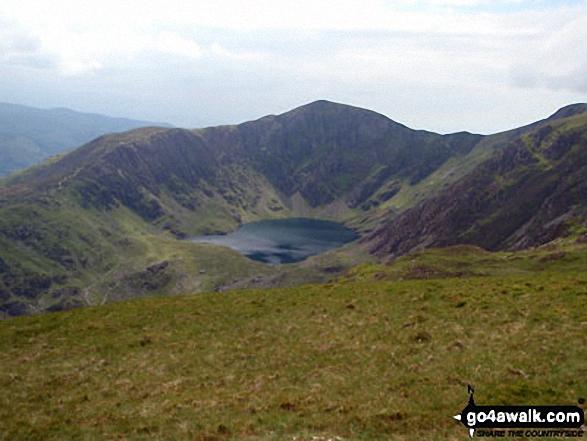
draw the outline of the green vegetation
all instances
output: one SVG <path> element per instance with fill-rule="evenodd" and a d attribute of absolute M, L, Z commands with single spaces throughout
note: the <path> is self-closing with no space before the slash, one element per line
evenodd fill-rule
<path fill-rule="evenodd" d="M 321 101 L 282 114 L 235 126 L 190 130 L 149 127 L 101 137 L 73 151 L 0 181 L 0 314 L 7 316 L 66 309 L 135 297 L 169 295 L 238 288 L 288 286 L 327 281 L 353 265 L 378 258 L 386 259 L 423 247 L 470 243 L 490 249 L 518 249 L 543 243 L 568 234 L 578 235 L 587 225 L 585 220 L 587 116 L 582 106 L 572 106 L 543 122 L 489 137 L 467 133 L 444 135 L 412 130 L 368 110 Z M 272 268 L 252 262 L 228 250 L 179 241 L 192 235 L 228 232 L 247 221 L 294 216 L 317 217 L 341 221 L 365 236 L 367 241 L 307 262 L 285 268 Z"/>
<path fill-rule="evenodd" d="M 421 252 L 388 265 L 365 264 L 354 269 L 338 282 L 268 290 L 249 290 L 176 297 L 138 299 L 64 312 L 0 321 L 0 437 L 7 440 L 95 439 L 298 440 L 377 440 L 466 439 L 465 429 L 451 418 L 467 404 L 466 384 L 475 385 L 478 404 L 576 404 L 579 397 L 586 397 L 584 348 L 587 344 L 587 275 L 581 270 L 587 263 L 586 245 L 567 244 L 514 253 L 489 253 L 469 246 Z"/>
<path fill-rule="evenodd" d="M 475 385 L 478 404 L 573 404 L 586 395 L 584 349 L 587 344 L 587 243 L 585 215 L 587 118 L 584 105 L 563 109 L 548 120 L 490 137 L 462 133 L 444 136 L 411 130 L 372 112 L 320 101 L 280 116 L 235 126 L 193 131 L 153 128 L 102 137 L 70 153 L 0 182 L 0 310 L 4 317 L 44 311 L 61 311 L 0 321 L 0 438 L 8 440 L 98 439 L 287 440 L 376 440 L 465 439 L 465 429 L 451 418 L 467 403 L 466 384 Z M 269 267 L 221 247 L 178 240 L 190 235 L 228 231 L 246 221 L 299 215 L 345 220 L 363 233 L 375 229 L 369 239 L 293 265 Z M 413 252 L 384 265 L 380 261 L 436 243 L 468 242 L 498 249 L 526 248 L 519 252 L 489 252 L 470 245 Z"/>
<path fill-rule="evenodd" d="M 10 316 L 133 297 L 197 292 L 233 287 L 289 285 L 298 283 L 326 281 L 368 253 L 355 250 L 340 261 L 341 254 L 331 254 L 333 260 L 315 268 L 305 264 L 279 271 L 254 264 L 230 251 L 177 242 L 188 236 L 232 231 L 242 223 L 260 219 L 305 216 L 341 220 L 361 231 L 373 228 L 388 211 L 377 207 L 391 200 L 401 189 L 425 178 L 447 158 L 469 151 L 481 136 L 468 134 L 443 136 L 409 129 L 373 112 L 329 102 L 316 102 L 285 114 L 235 126 L 192 131 L 152 127 L 103 136 L 69 153 L 16 174 L 0 182 L 0 311 Z"/>
<path fill-rule="evenodd" d="M 13 204 L 0 211 L 0 307 L 0 318 L 45 310 L 54 311 L 136 297 L 171 295 L 221 290 L 230 288 L 289 286 L 298 284 L 327 282 L 338 273 L 359 262 L 373 260 L 368 253 L 345 248 L 293 265 L 274 267 L 253 261 L 227 248 L 178 240 L 173 230 L 185 227 L 173 216 L 163 217 L 152 225 L 126 207 L 118 207 L 104 213 L 94 208 L 83 209 L 70 198 L 48 198 L 43 202 L 26 200 L 19 204 Z M 213 225 L 216 231 L 229 230 L 237 225 L 235 219 L 227 216 L 223 204 L 209 203 L 202 215 L 191 213 L 191 228 L 202 231 Z M 256 219 L 253 215 L 244 213 L 243 218 Z"/>

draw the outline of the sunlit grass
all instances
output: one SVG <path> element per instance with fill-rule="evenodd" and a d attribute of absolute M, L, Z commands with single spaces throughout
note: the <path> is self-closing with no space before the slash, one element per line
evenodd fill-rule
<path fill-rule="evenodd" d="M 578 398 L 587 396 L 586 369 L 582 348 L 587 345 L 587 274 L 561 270 L 564 266 L 497 274 L 430 277 L 423 280 L 387 280 L 367 265 L 342 282 L 273 290 L 254 290 L 135 300 L 61 313 L 12 319 L 0 323 L 0 433 L 4 439 L 215 439 L 310 440 L 314 437 L 353 439 L 466 439 L 465 429 L 450 418 L 467 403 L 466 384 L 475 385 L 478 404 L 576 404 Z M 419 258 L 457 262 L 457 253 L 434 251 Z M 473 252 L 491 262 L 505 256 Z"/>

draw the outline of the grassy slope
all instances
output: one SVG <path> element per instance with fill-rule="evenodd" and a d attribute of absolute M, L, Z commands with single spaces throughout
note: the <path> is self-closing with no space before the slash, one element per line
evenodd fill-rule
<path fill-rule="evenodd" d="M 466 439 L 466 430 L 451 418 L 467 403 L 466 384 L 474 384 L 478 404 L 576 404 L 578 398 L 587 396 L 583 350 L 587 343 L 587 276 L 582 270 L 587 262 L 585 245 L 570 245 L 518 253 L 489 253 L 470 247 L 433 250 L 404 258 L 389 266 L 365 264 L 337 283 L 272 290 L 251 290 L 130 301 L 60 313 L 0 321 L 0 436 L 4 439 L 197 439 L 325 440 L 337 436 L 347 439 Z"/>
<path fill-rule="evenodd" d="M 68 277 L 61 282 L 53 281 L 50 288 L 12 296 L 11 301 L 29 305 L 31 312 L 49 307 L 69 308 L 73 306 L 102 304 L 107 301 L 136 297 L 190 293 L 216 290 L 228 286 L 240 288 L 248 286 L 269 287 L 324 282 L 332 278 L 333 274 L 361 261 L 370 260 L 369 255 L 351 250 L 336 251 L 296 264 L 277 268 L 254 262 L 227 248 L 178 240 L 171 233 L 162 233 L 162 226 L 167 223 L 177 222 L 178 216 L 163 217 L 153 226 L 125 207 L 120 207 L 104 213 L 92 208 L 84 209 L 69 198 L 48 198 L 9 205 L 1 210 L 0 225 L 4 235 L 0 235 L 0 256 L 8 264 L 18 265 L 9 283 L 8 279 L 0 280 L 0 289 L 18 284 L 29 286 L 32 279 L 44 280 L 48 277 Z M 230 230 L 236 226 L 233 218 L 226 214 L 226 206 L 212 198 L 204 210 L 183 214 L 185 223 L 189 221 L 191 229 L 200 230 L 213 225 L 215 229 Z M 242 212 L 242 220 L 255 220 L 260 217 L 279 216 L 291 216 L 291 212 L 264 213 L 261 201 L 258 214 Z M 165 269 L 155 273 L 149 272 L 148 267 L 166 263 Z M 72 261 L 69 271 L 61 265 L 59 261 Z M 274 198 L 270 192 L 267 199 Z M 19 236 L 21 240 L 10 240 Z"/>

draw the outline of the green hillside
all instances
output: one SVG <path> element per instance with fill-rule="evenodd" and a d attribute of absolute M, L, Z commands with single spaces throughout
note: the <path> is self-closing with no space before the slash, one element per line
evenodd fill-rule
<path fill-rule="evenodd" d="M 474 385 L 478 405 L 575 405 L 587 395 L 584 349 L 587 345 L 587 229 L 586 214 L 587 106 L 565 107 L 549 118 L 526 127 L 487 137 L 465 133 L 442 135 L 412 130 L 367 110 L 321 101 L 285 113 L 238 125 L 196 130 L 149 128 L 102 136 L 78 149 L 0 181 L 0 319 L 0 371 L 0 440 L 244 440 L 289 441 L 467 439 L 466 429 L 452 418 L 468 403 L 467 385 Z M 254 262 L 227 248 L 185 241 L 190 235 L 230 231 L 246 221 L 297 216 L 318 217 L 342 221 L 363 235 L 360 241 L 299 263 L 277 267 Z"/>
<path fill-rule="evenodd" d="M 469 134 L 441 135 L 409 129 L 371 111 L 320 100 L 286 113 L 243 124 L 199 130 L 147 128 L 103 136 L 66 155 L 15 174 L 0 183 L 0 272 L 0 311 L 11 315 L 97 304 L 122 298 L 217 290 L 233 286 L 269 286 L 324 281 L 353 264 L 369 258 L 365 252 L 352 251 L 345 257 L 335 253 L 324 263 L 309 267 L 304 263 L 282 270 L 259 265 L 229 251 L 178 241 L 188 236 L 231 231 L 244 222 L 261 219 L 300 216 L 337 219 L 360 231 L 372 228 L 387 211 L 379 203 L 392 199 L 402 188 L 421 182 L 450 157 L 467 154 L 481 137 Z"/>
<path fill-rule="evenodd" d="M 319 100 L 286 113 L 236 125 L 194 130 L 149 127 L 100 137 L 71 152 L 0 180 L 0 313 L 2 317 L 65 309 L 136 297 L 159 296 L 252 287 L 263 288 L 325 282 L 360 262 L 392 258 L 418 248 L 469 243 L 492 249 L 523 248 L 541 244 L 584 228 L 585 174 L 585 105 L 567 106 L 546 120 L 501 134 L 483 136 L 464 132 L 446 135 L 413 130 L 372 111 Z M 256 263 L 230 250 L 184 241 L 188 236 L 229 232 L 248 221 L 302 216 L 336 220 L 362 234 L 363 241 L 306 262 L 279 268 Z"/>
<path fill-rule="evenodd" d="M 467 439 L 467 431 L 451 417 L 462 410 L 468 398 L 466 384 L 474 385 L 478 404 L 576 405 L 579 398 L 586 396 L 584 349 L 587 344 L 587 286 L 585 245 L 566 243 L 518 253 L 489 253 L 470 246 L 433 250 L 402 258 L 393 265 L 366 264 L 355 268 L 337 283 L 268 290 L 252 290 L 126 301 L 66 312 L 16 318 L 0 322 L 0 438 L 7 440 L 108 439 L 283 440 L 376 440 Z"/>

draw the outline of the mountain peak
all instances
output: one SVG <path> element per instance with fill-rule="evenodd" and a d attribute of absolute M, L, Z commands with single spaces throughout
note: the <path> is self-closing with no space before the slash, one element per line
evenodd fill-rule
<path fill-rule="evenodd" d="M 548 118 L 546 120 L 555 120 L 570 117 L 584 113 L 587 111 L 587 103 L 575 103 L 577 104 L 572 104 L 565 106 L 561 108 Z"/>
<path fill-rule="evenodd" d="M 324 100 L 318 100 L 301 106 L 277 116 L 278 119 L 282 120 L 312 119 L 317 118 L 322 119 L 335 120 L 342 124 L 353 124 L 360 121 L 364 123 L 369 120 L 373 124 L 383 125 L 387 126 L 391 125 L 398 128 L 403 129 L 408 128 L 403 125 L 392 120 L 386 116 L 371 110 L 355 106 Z"/>
<path fill-rule="evenodd" d="M 321 100 L 314 101 L 296 108 L 291 111 L 285 113 L 304 111 L 332 111 L 353 110 L 366 112 L 373 113 L 377 113 L 370 110 L 354 106 L 321 99 Z"/>

